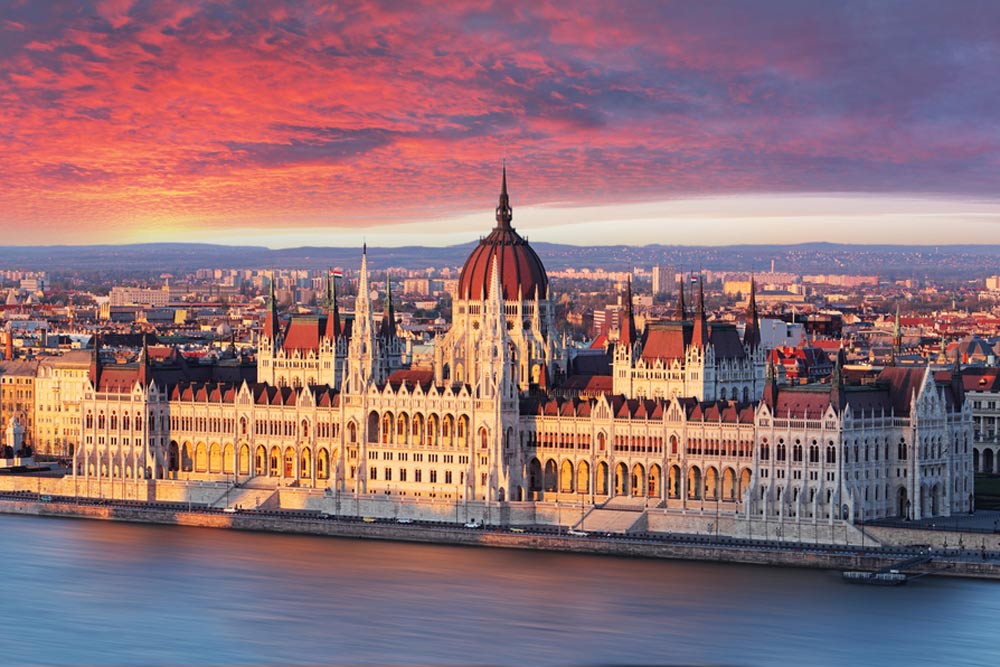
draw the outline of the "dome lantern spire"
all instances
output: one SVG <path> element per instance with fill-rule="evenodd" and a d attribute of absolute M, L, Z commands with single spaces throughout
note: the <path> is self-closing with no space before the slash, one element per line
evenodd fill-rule
<path fill-rule="evenodd" d="M 509 202 L 509 198 L 507 189 L 506 168 L 504 161 L 502 168 L 502 183 L 498 206 L 496 210 L 496 219 L 498 228 L 511 228 L 512 212 Z"/>

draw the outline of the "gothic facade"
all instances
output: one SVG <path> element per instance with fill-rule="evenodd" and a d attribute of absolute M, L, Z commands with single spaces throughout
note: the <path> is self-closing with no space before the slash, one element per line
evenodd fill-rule
<path fill-rule="evenodd" d="M 81 479 L 107 479 L 123 485 L 151 480 L 256 481 L 342 493 L 473 500 L 494 504 L 563 500 L 594 506 L 615 497 L 641 498 L 644 506 L 726 513 L 736 516 L 819 522 L 947 515 L 971 510 L 971 419 L 960 382 L 936 377 L 930 369 L 886 369 L 873 386 L 845 387 L 837 370 L 830 384 L 779 388 L 768 369 L 752 298 L 742 339 L 733 325 L 707 321 L 701 287 L 693 318 L 680 306 L 677 319 L 636 329 L 631 307 L 631 285 L 606 393 L 583 396 L 558 391 L 572 373 L 571 352 L 556 333 L 554 302 L 542 262 L 513 227 L 505 173 L 494 228 L 473 251 L 461 274 L 451 330 L 435 342 L 433 361 L 427 368 L 404 368 L 404 347 L 397 333 L 388 285 L 381 324 L 372 309 L 367 252 L 363 252 L 353 319 L 344 326 L 331 283 L 325 314 L 280 323 L 272 293 L 257 352 L 258 382 L 188 382 L 164 377 L 145 347 L 133 364 L 104 364 L 96 347 L 80 411 L 81 445 L 74 455 L 74 475 Z"/>

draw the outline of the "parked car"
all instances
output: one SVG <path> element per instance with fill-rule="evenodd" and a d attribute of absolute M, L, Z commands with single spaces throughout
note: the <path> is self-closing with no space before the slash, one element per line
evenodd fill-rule
<path fill-rule="evenodd" d="M 472 519 L 464 524 L 464 528 L 477 529 L 482 528 L 482 523 L 475 519 Z"/>

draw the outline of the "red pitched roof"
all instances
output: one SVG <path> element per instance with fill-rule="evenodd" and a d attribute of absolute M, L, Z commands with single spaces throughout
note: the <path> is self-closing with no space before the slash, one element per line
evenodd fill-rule
<path fill-rule="evenodd" d="M 412 369 L 410 370 L 397 370 L 390 374 L 388 380 L 388 384 L 394 388 L 398 388 L 404 385 L 411 390 L 419 386 L 425 390 L 429 389 L 434 382 L 434 371 L 430 369 Z"/>
<path fill-rule="evenodd" d="M 321 338 L 325 327 L 325 317 L 297 317 L 292 319 L 287 328 L 281 348 L 288 352 L 297 350 L 304 354 L 310 351 L 318 352 Z"/>

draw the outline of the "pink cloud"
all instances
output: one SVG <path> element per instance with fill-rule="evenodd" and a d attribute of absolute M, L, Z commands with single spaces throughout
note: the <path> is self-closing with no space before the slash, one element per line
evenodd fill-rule
<path fill-rule="evenodd" d="M 109 1 L 56 16 L 27 8 L 2 23 L 0 54 L 0 208 L 3 221 L 93 225 L 95 231 L 124 221 L 203 220 L 212 225 L 273 225 L 275 220 L 349 225 L 491 205 L 497 162 L 507 154 L 519 176 L 518 202 L 612 203 L 686 193 L 823 190 L 993 192 L 998 138 L 991 119 L 1000 91 L 987 71 L 988 57 L 955 55 L 972 40 L 988 54 L 999 39 L 958 18 L 870 16 L 881 30 L 874 38 L 862 15 L 827 6 L 778 12 L 737 5 L 711 14 L 689 5 L 591 5 L 470 3 L 448 13 L 427 5 L 259 3 L 252 11 L 198 3 Z"/>

